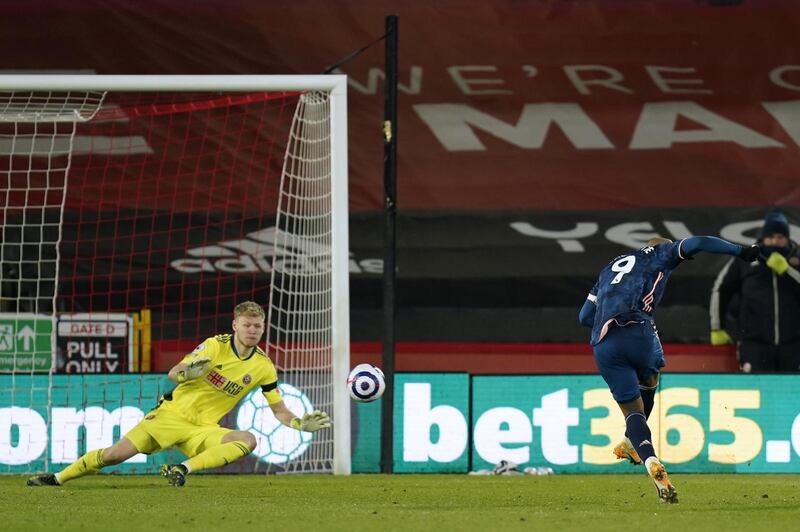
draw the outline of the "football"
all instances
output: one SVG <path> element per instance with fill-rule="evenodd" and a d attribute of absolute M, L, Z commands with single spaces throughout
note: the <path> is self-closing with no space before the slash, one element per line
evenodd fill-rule
<path fill-rule="evenodd" d="M 350 395 L 355 401 L 364 402 L 370 402 L 375 400 L 382 396 L 386 388 L 385 378 L 383 372 L 377 367 L 367 363 L 358 365 L 352 369 L 347 380 L 347 384 Z"/>

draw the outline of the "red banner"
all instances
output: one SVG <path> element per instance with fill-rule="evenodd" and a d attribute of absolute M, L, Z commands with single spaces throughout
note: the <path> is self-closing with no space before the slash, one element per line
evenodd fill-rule
<path fill-rule="evenodd" d="M 5 2 L 0 28 L 5 51 L 0 67 L 7 70 L 89 71 L 100 74 L 139 73 L 291 74 L 318 73 L 382 34 L 387 12 L 400 15 L 399 206 L 405 209 L 625 209 L 635 207 L 671 207 L 800 204 L 800 49 L 795 45 L 800 24 L 800 4 L 774 1 L 710 2 L 525 2 L 506 0 L 395 3 L 385 0 L 368 2 L 207 0 L 201 3 L 175 1 L 78 1 L 70 2 Z M 351 206 L 356 211 L 382 208 L 383 47 L 379 43 L 339 69 L 349 75 Z"/>

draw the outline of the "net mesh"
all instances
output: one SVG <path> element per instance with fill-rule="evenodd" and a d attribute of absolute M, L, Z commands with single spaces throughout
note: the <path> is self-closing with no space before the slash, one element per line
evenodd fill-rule
<path fill-rule="evenodd" d="M 113 443 L 172 386 L 163 373 L 206 337 L 230 331 L 233 307 L 244 299 L 259 302 L 269 310 L 268 351 L 279 369 L 285 401 L 296 414 L 312 408 L 331 411 L 331 290 L 330 119 L 327 93 L 67 93 L 0 93 L 0 157 L 2 242 L 0 290 L 0 422 L 0 471 L 57 470 L 87 450 Z M 330 471 L 333 441 L 327 430 L 312 436 L 278 425 L 259 392 L 248 397 L 221 424 L 257 433 L 260 448 L 250 457 L 227 467 L 232 471 Z M 150 472 L 175 457 L 167 453 L 148 458 L 140 456 L 116 468 L 123 472 Z"/>

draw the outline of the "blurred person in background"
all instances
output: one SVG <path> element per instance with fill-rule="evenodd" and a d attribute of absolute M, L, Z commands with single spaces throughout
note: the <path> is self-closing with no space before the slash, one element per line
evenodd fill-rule
<path fill-rule="evenodd" d="M 746 373 L 777 372 L 800 372 L 800 279 L 798 247 L 790 238 L 790 228 L 786 216 L 778 210 L 773 210 L 766 215 L 758 243 L 766 260 L 747 262 L 730 260 L 719 273 L 712 288 L 710 306 L 711 343 L 718 346 L 736 342 L 740 370 Z"/>

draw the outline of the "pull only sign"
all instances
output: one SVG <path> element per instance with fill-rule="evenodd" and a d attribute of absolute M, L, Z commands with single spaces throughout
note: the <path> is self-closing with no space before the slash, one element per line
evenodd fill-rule
<path fill-rule="evenodd" d="M 66 361 L 64 369 L 65 373 L 116 373 L 121 371 L 120 361 L 125 353 L 124 346 L 120 342 L 102 341 L 91 339 L 84 339 L 77 341 L 66 341 Z"/>
<path fill-rule="evenodd" d="M 132 357 L 132 319 L 128 316 L 123 314 L 105 315 L 78 315 L 60 318 L 57 326 L 58 360 L 58 370 L 64 373 L 123 373 L 131 371 Z"/>

